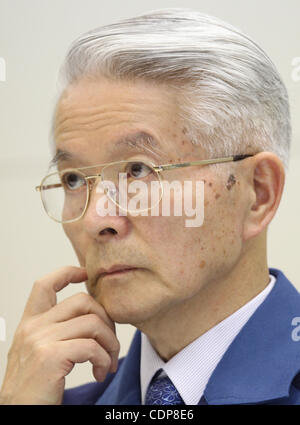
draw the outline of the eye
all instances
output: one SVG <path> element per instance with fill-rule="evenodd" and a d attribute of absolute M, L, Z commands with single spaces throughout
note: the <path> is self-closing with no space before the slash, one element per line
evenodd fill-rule
<path fill-rule="evenodd" d="M 131 162 L 126 165 L 126 169 L 125 170 L 129 176 L 130 177 L 137 179 L 146 177 L 154 171 L 148 166 L 142 162 Z"/>
<path fill-rule="evenodd" d="M 79 189 L 83 186 L 85 186 L 85 179 L 79 174 L 75 172 L 66 172 L 62 177 L 62 183 L 65 188 L 69 190 L 74 191 L 77 189 Z"/>

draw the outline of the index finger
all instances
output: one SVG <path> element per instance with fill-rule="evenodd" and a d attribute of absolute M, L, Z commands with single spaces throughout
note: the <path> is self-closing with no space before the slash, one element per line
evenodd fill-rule
<path fill-rule="evenodd" d="M 57 303 L 56 293 L 60 291 L 70 283 L 77 283 L 85 281 L 88 278 L 86 269 L 82 267 L 70 266 L 66 266 L 49 273 L 36 281 L 35 282 L 24 310 L 23 317 L 31 316 L 42 313 L 49 310 L 51 308 Z"/>

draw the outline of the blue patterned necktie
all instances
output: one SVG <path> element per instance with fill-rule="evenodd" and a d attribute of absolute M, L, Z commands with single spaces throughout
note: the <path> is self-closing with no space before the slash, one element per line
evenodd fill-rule
<path fill-rule="evenodd" d="M 172 382 L 168 377 L 158 378 L 154 377 L 149 386 L 146 394 L 145 403 L 147 405 L 183 405 L 184 402 Z"/>

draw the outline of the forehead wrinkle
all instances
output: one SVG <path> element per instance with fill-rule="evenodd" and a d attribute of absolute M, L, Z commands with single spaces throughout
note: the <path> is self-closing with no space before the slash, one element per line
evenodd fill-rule
<path fill-rule="evenodd" d="M 160 144 L 153 136 L 148 133 L 144 131 L 139 131 L 130 135 L 127 135 L 118 140 L 114 143 L 112 143 L 110 152 L 118 151 L 122 148 L 129 148 L 133 149 L 142 150 L 146 152 L 151 152 L 149 153 L 156 155 L 159 159 L 162 155 L 166 157 L 166 153 L 161 149 Z"/>
<path fill-rule="evenodd" d="M 72 117 L 68 116 L 61 119 L 57 119 L 55 127 L 55 137 L 60 133 L 74 131 L 82 129 L 86 131 L 92 130 L 90 131 L 96 130 L 103 127 L 100 125 L 99 127 L 99 122 L 106 121 L 106 125 L 110 124 L 112 120 L 115 120 L 117 115 L 118 123 L 124 122 L 118 118 L 123 112 L 123 116 L 126 112 L 127 121 L 129 116 L 129 115 L 136 116 L 136 111 L 122 111 L 124 110 L 116 111 L 111 111 L 111 110 L 101 114 L 101 116 L 97 119 L 98 114 L 95 118 L 95 115 L 86 117 L 79 115 L 75 117 L 73 115 Z M 126 119 L 123 120 L 126 121 Z"/>
<path fill-rule="evenodd" d="M 84 137 L 89 132 L 93 132 L 97 130 L 103 130 L 114 125 L 116 125 L 116 121 L 112 119 L 113 120 L 108 120 L 105 122 L 103 122 L 97 126 L 92 127 L 90 126 L 84 127 L 86 128 L 81 128 L 77 129 L 76 127 L 68 128 L 58 134 L 58 132 L 55 133 L 55 139 L 58 141 L 64 142 L 70 140 L 72 141 L 73 138 L 77 138 Z M 124 119 L 124 120 L 119 119 L 117 123 L 119 125 L 128 125 L 128 120 Z"/>
<path fill-rule="evenodd" d="M 111 142 L 108 149 L 110 155 L 112 155 L 116 152 L 119 152 L 122 148 L 125 149 L 135 150 L 136 152 L 141 151 L 148 152 L 155 156 L 157 159 L 161 159 L 162 156 L 167 158 L 167 154 L 160 148 L 160 144 L 157 139 L 147 132 L 138 130 L 140 131 L 135 132 L 135 133 L 123 136 L 115 141 Z M 50 166 L 62 163 L 62 162 L 72 160 L 77 158 L 78 160 L 78 155 L 74 154 L 71 152 L 65 151 L 57 147 L 56 153 L 50 162 Z"/>
<path fill-rule="evenodd" d="M 83 125 L 89 125 L 97 120 L 100 114 L 100 119 L 107 119 L 107 116 L 111 116 L 112 119 L 116 114 L 138 114 L 146 111 L 148 115 L 152 112 L 147 109 L 148 104 L 145 104 L 145 109 L 139 103 L 137 111 L 136 104 L 128 103 L 123 102 L 120 110 L 121 105 L 120 104 L 113 106 L 105 104 L 105 105 L 95 107 L 79 108 L 73 108 L 70 110 L 65 111 L 65 107 L 58 108 L 56 115 L 56 122 L 55 131 L 56 133 L 60 131 L 60 127 L 66 126 L 71 125 L 73 121 L 78 121 L 74 124 Z M 127 108 L 124 111 L 124 107 Z M 156 113 L 153 110 L 152 113 Z"/>
<path fill-rule="evenodd" d="M 67 115 L 66 118 L 62 118 L 62 122 L 68 119 L 84 118 L 88 119 L 103 113 L 104 114 L 111 113 L 109 112 L 115 113 L 130 112 L 130 107 L 131 105 L 133 110 L 135 105 L 128 104 L 124 106 L 129 106 L 128 110 L 124 110 L 124 108 L 120 109 L 120 105 L 116 105 L 115 107 L 111 107 L 110 105 L 106 104 L 105 105 L 94 107 L 78 108 L 59 108 L 57 112 L 57 121 L 60 122 L 60 116 Z M 67 116 L 72 115 L 71 117 Z"/>

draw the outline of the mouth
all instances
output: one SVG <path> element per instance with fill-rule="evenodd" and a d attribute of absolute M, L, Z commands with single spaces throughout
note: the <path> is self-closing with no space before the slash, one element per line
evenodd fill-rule
<path fill-rule="evenodd" d="M 98 274 L 98 279 L 102 278 L 106 278 L 119 276 L 127 274 L 131 272 L 140 269 L 138 268 L 133 266 L 121 265 L 115 265 L 109 269 L 105 271 L 106 270 L 101 269 Z"/>
<path fill-rule="evenodd" d="M 109 273 L 105 273 L 100 276 L 102 278 L 106 278 L 114 276 L 115 277 L 121 275 L 127 274 L 135 270 L 137 270 L 137 268 L 131 268 L 133 269 L 129 269 L 117 271 Z"/>

